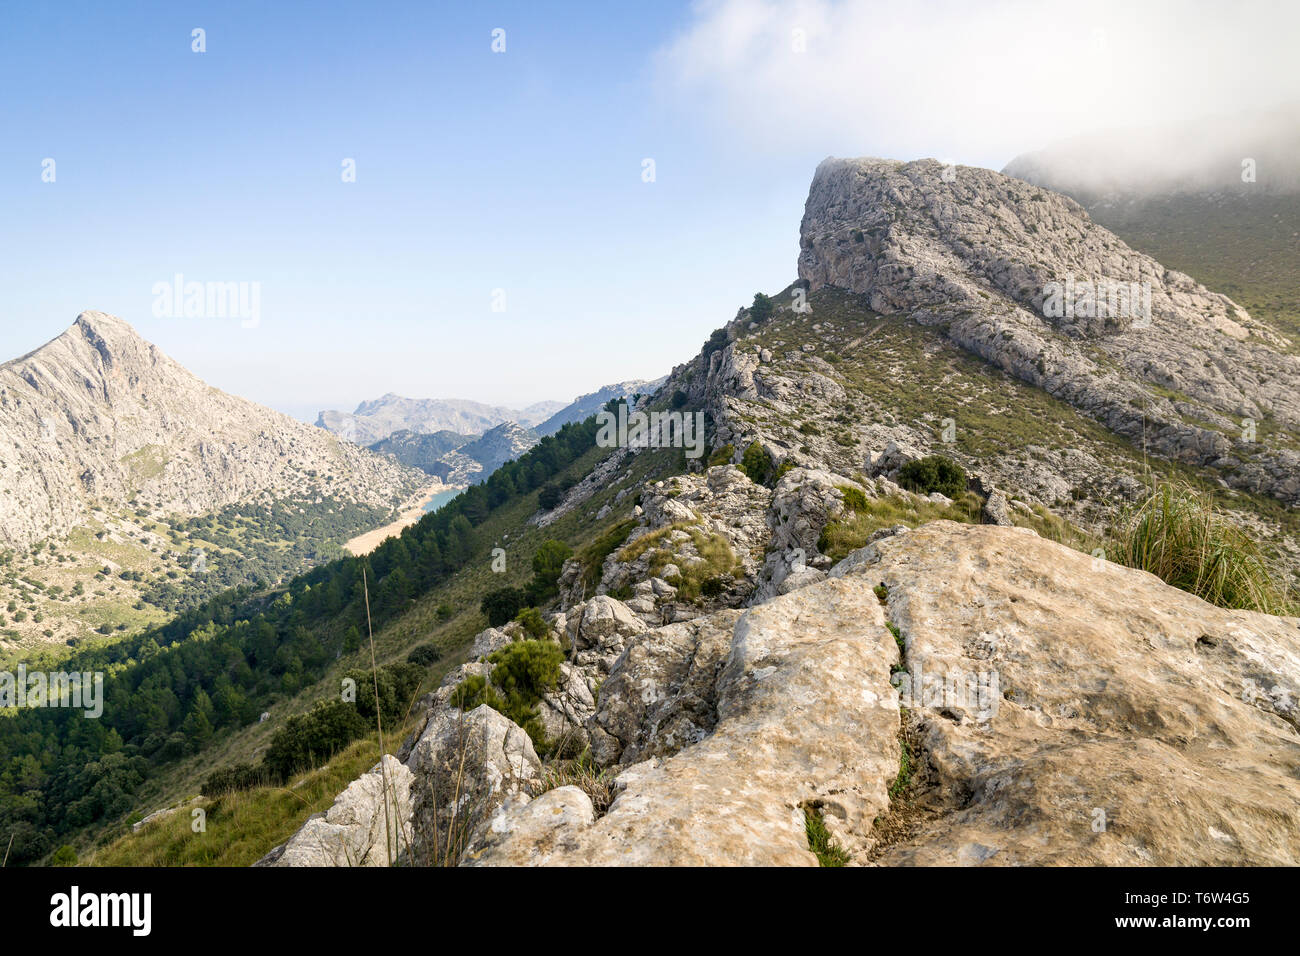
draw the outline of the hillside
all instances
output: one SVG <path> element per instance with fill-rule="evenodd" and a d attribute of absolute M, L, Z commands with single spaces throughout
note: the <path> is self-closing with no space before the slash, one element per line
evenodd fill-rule
<path fill-rule="evenodd" d="M 1210 118 L 1191 127 L 1092 136 L 1017 157 L 1002 170 L 1008 175 L 1057 191 L 1078 201 L 1095 221 L 1170 268 L 1185 272 L 1209 287 L 1229 295 L 1256 317 L 1272 324 L 1294 342 L 1300 335 L 1300 280 L 1295 265 L 1300 259 L 1300 174 L 1293 159 L 1300 144 L 1300 108 L 1267 114 L 1228 118 Z"/>
<path fill-rule="evenodd" d="M 1212 466 L 1232 487 L 1269 494 L 1292 506 L 1300 500 L 1300 358 L 1286 352 L 1290 342 L 1230 299 L 1128 247 L 1111 232 L 1094 224 L 1076 202 L 988 170 L 958 168 L 954 182 L 946 182 L 939 164 L 924 161 L 904 164 L 872 160 L 828 160 L 818 167 L 801 230 L 800 276 L 815 290 L 830 285 L 866 295 L 875 310 L 908 316 L 941 331 L 949 341 L 1071 405 L 1136 445 L 1187 464 Z M 1135 284 L 1146 291 L 1150 307 L 1125 311 L 1099 289 Z M 1076 315 L 1055 316 L 1049 298 L 1068 281 L 1079 289 Z M 1096 308 L 1105 297 L 1109 310 Z"/>
<path fill-rule="evenodd" d="M 279 580 L 331 557 L 351 534 L 379 524 L 429 482 L 417 472 L 271 410 L 207 385 L 134 332 L 126 322 L 99 312 L 86 312 L 65 333 L 33 352 L 0 366 L 0 545 L 0 650 L 37 643 L 67 643 L 136 631 L 205 596 L 256 579 Z"/>

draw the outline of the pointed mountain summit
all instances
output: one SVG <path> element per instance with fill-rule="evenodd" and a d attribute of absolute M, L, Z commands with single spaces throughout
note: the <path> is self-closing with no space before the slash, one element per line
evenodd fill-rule
<path fill-rule="evenodd" d="M 135 508 L 194 515 L 250 499 L 325 492 L 385 508 L 412 494 L 422 478 L 396 462 L 352 445 L 280 413 L 209 386 L 136 333 L 127 322 L 102 312 L 86 311 L 59 337 L 25 356 L 0 365 L 0 542 L 14 547 L 65 535 L 98 507 L 113 509 L 132 503 Z"/>

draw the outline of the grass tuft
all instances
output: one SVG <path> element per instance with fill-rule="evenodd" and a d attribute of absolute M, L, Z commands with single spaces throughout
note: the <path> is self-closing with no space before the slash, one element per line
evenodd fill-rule
<path fill-rule="evenodd" d="M 1169 584 L 1221 607 L 1279 614 L 1288 610 L 1287 596 L 1273 578 L 1256 542 L 1215 508 L 1212 500 L 1185 483 L 1167 482 L 1156 487 L 1151 495 L 1119 519 L 1107 556 L 1118 563 L 1151 572 Z"/>
<path fill-rule="evenodd" d="M 847 851 L 833 843 L 830 833 L 827 829 L 820 809 L 808 806 L 804 806 L 805 828 L 809 848 L 816 856 L 821 867 L 844 867 L 850 862 L 850 856 Z"/>

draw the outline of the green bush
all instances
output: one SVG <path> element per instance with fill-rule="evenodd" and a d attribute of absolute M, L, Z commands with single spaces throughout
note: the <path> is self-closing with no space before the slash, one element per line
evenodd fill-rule
<path fill-rule="evenodd" d="M 207 797 L 217 797 L 229 792 L 246 790 L 267 783 L 266 770 L 262 767 L 247 763 L 240 763 L 211 772 L 205 779 L 201 787 L 202 794 Z"/>
<path fill-rule="evenodd" d="M 734 455 L 735 450 L 733 445 L 729 443 L 724 445 L 712 452 L 708 460 L 708 465 L 711 467 L 730 463 Z"/>
<path fill-rule="evenodd" d="M 480 608 L 486 616 L 490 627 L 501 627 L 513 619 L 526 604 L 526 597 L 522 589 L 515 587 L 504 587 L 487 593 L 481 601 Z"/>
<path fill-rule="evenodd" d="M 77 853 L 71 845 L 65 844 L 57 849 L 50 859 L 50 865 L 61 867 L 76 866 L 78 861 Z"/>
<path fill-rule="evenodd" d="M 450 699 L 453 705 L 467 711 L 485 703 L 510 719 L 526 731 L 540 753 L 549 751 L 550 747 L 535 708 L 544 695 L 558 683 L 563 653 L 558 645 L 548 640 L 525 640 L 515 642 L 491 654 L 487 660 L 496 665 L 491 672 L 490 684 L 480 675 L 473 675 L 457 686 Z"/>
<path fill-rule="evenodd" d="M 1147 499 L 1120 518 L 1106 556 L 1120 564 L 1152 572 L 1167 583 L 1221 607 L 1277 614 L 1288 611 L 1286 595 L 1273 579 L 1256 543 L 1227 517 L 1217 513 L 1211 500 L 1185 484 L 1163 483 Z"/>
<path fill-rule="evenodd" d="M 755 484 L 765 484 L 772 472 L 772 460 L 760 442 L 755 441 L 746 448 L 739 467 Z"/>
<path fill-rule="evenodd" d="M 291 717 L 273 737 L 263 761 L 267 776 L 272 779 L 283 782 L 292 774 L 324 762 L 353 740 L 367 732 L 369 726 L 356 707 L 338 698 L 318 703 L 306 713 Z"/>
<path fill-rule="evenodd" d="M 754 295 L 753 302 L 750 308 L 750 315 L 751 321 L 760 324 L 766 321 L 774 312 L 775 308 L 772 299 L 761 292 Z"/>
<path fill-rule="evenodd" d="M 865 514 L 869 509 L 868 500 L 862 491 L 851 486 L 836 486 L 843 496 L 844 505 L 852 512 L 858 514 Z"/>
<path fill-rule="evenodd" d="M 547 540 L 540 545 L 534 554 L 532 562 L 534 577 L 528 586 L 526 598 L 535 604 L 544 603 L 557 593 L 556 583 L 566 560 L 572 556 L 572 550 L 566 543 L 556 540 Z"/>
<path fill-rule="evenodd" d="M 967 481 L 965 471 L 960 465 L 948 458 L 938 455 L 932 455 L 906 463 L 899 472 L 898 484 L 905 489 L 920 494 L 926 495 L 937 492 L 949 498 L 955 498 L 967 489 Z"/>
<path fill-rule="evenodd" d="M 702 349 L 702 355 L 706 366 L 712 354 L 726 347 L 729 342 L 729 337 L 725 328 L 719 328 L 714 331 Z"/>
<path fill-rule="evenodd" d="M 441 651 L 432 644 L 425 644 L 416 647 L 409 652 L 406 660 L 410 663 L 426 669 L 441 659 Z"/>
<path fill-rule="evenodd" d="M 549 636 L 550 628 L 539 609 L 535 607 L 530 607 L 522 609 L 514 620 L 522 624 L 526 632 L 533 638 L 543 638 Z"/>

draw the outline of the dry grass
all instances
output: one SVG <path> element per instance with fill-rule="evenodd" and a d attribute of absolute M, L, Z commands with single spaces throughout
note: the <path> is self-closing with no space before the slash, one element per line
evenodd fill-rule
<path fill-rule="evenodd" d="M 1290 597 L 1274 579 L 1256 542 L 1214 507 L 1213 501 L 1186 484 L 1167 482 L 1156 487 L 1147 499 L 1120 517 L 1107 553 L 1108 558 L 1126 566 L 1147 570 L 1168 583 L 1220 607 L 1253 610 L 1273 614 L 1285 613 L 1291 604 Z"/>

